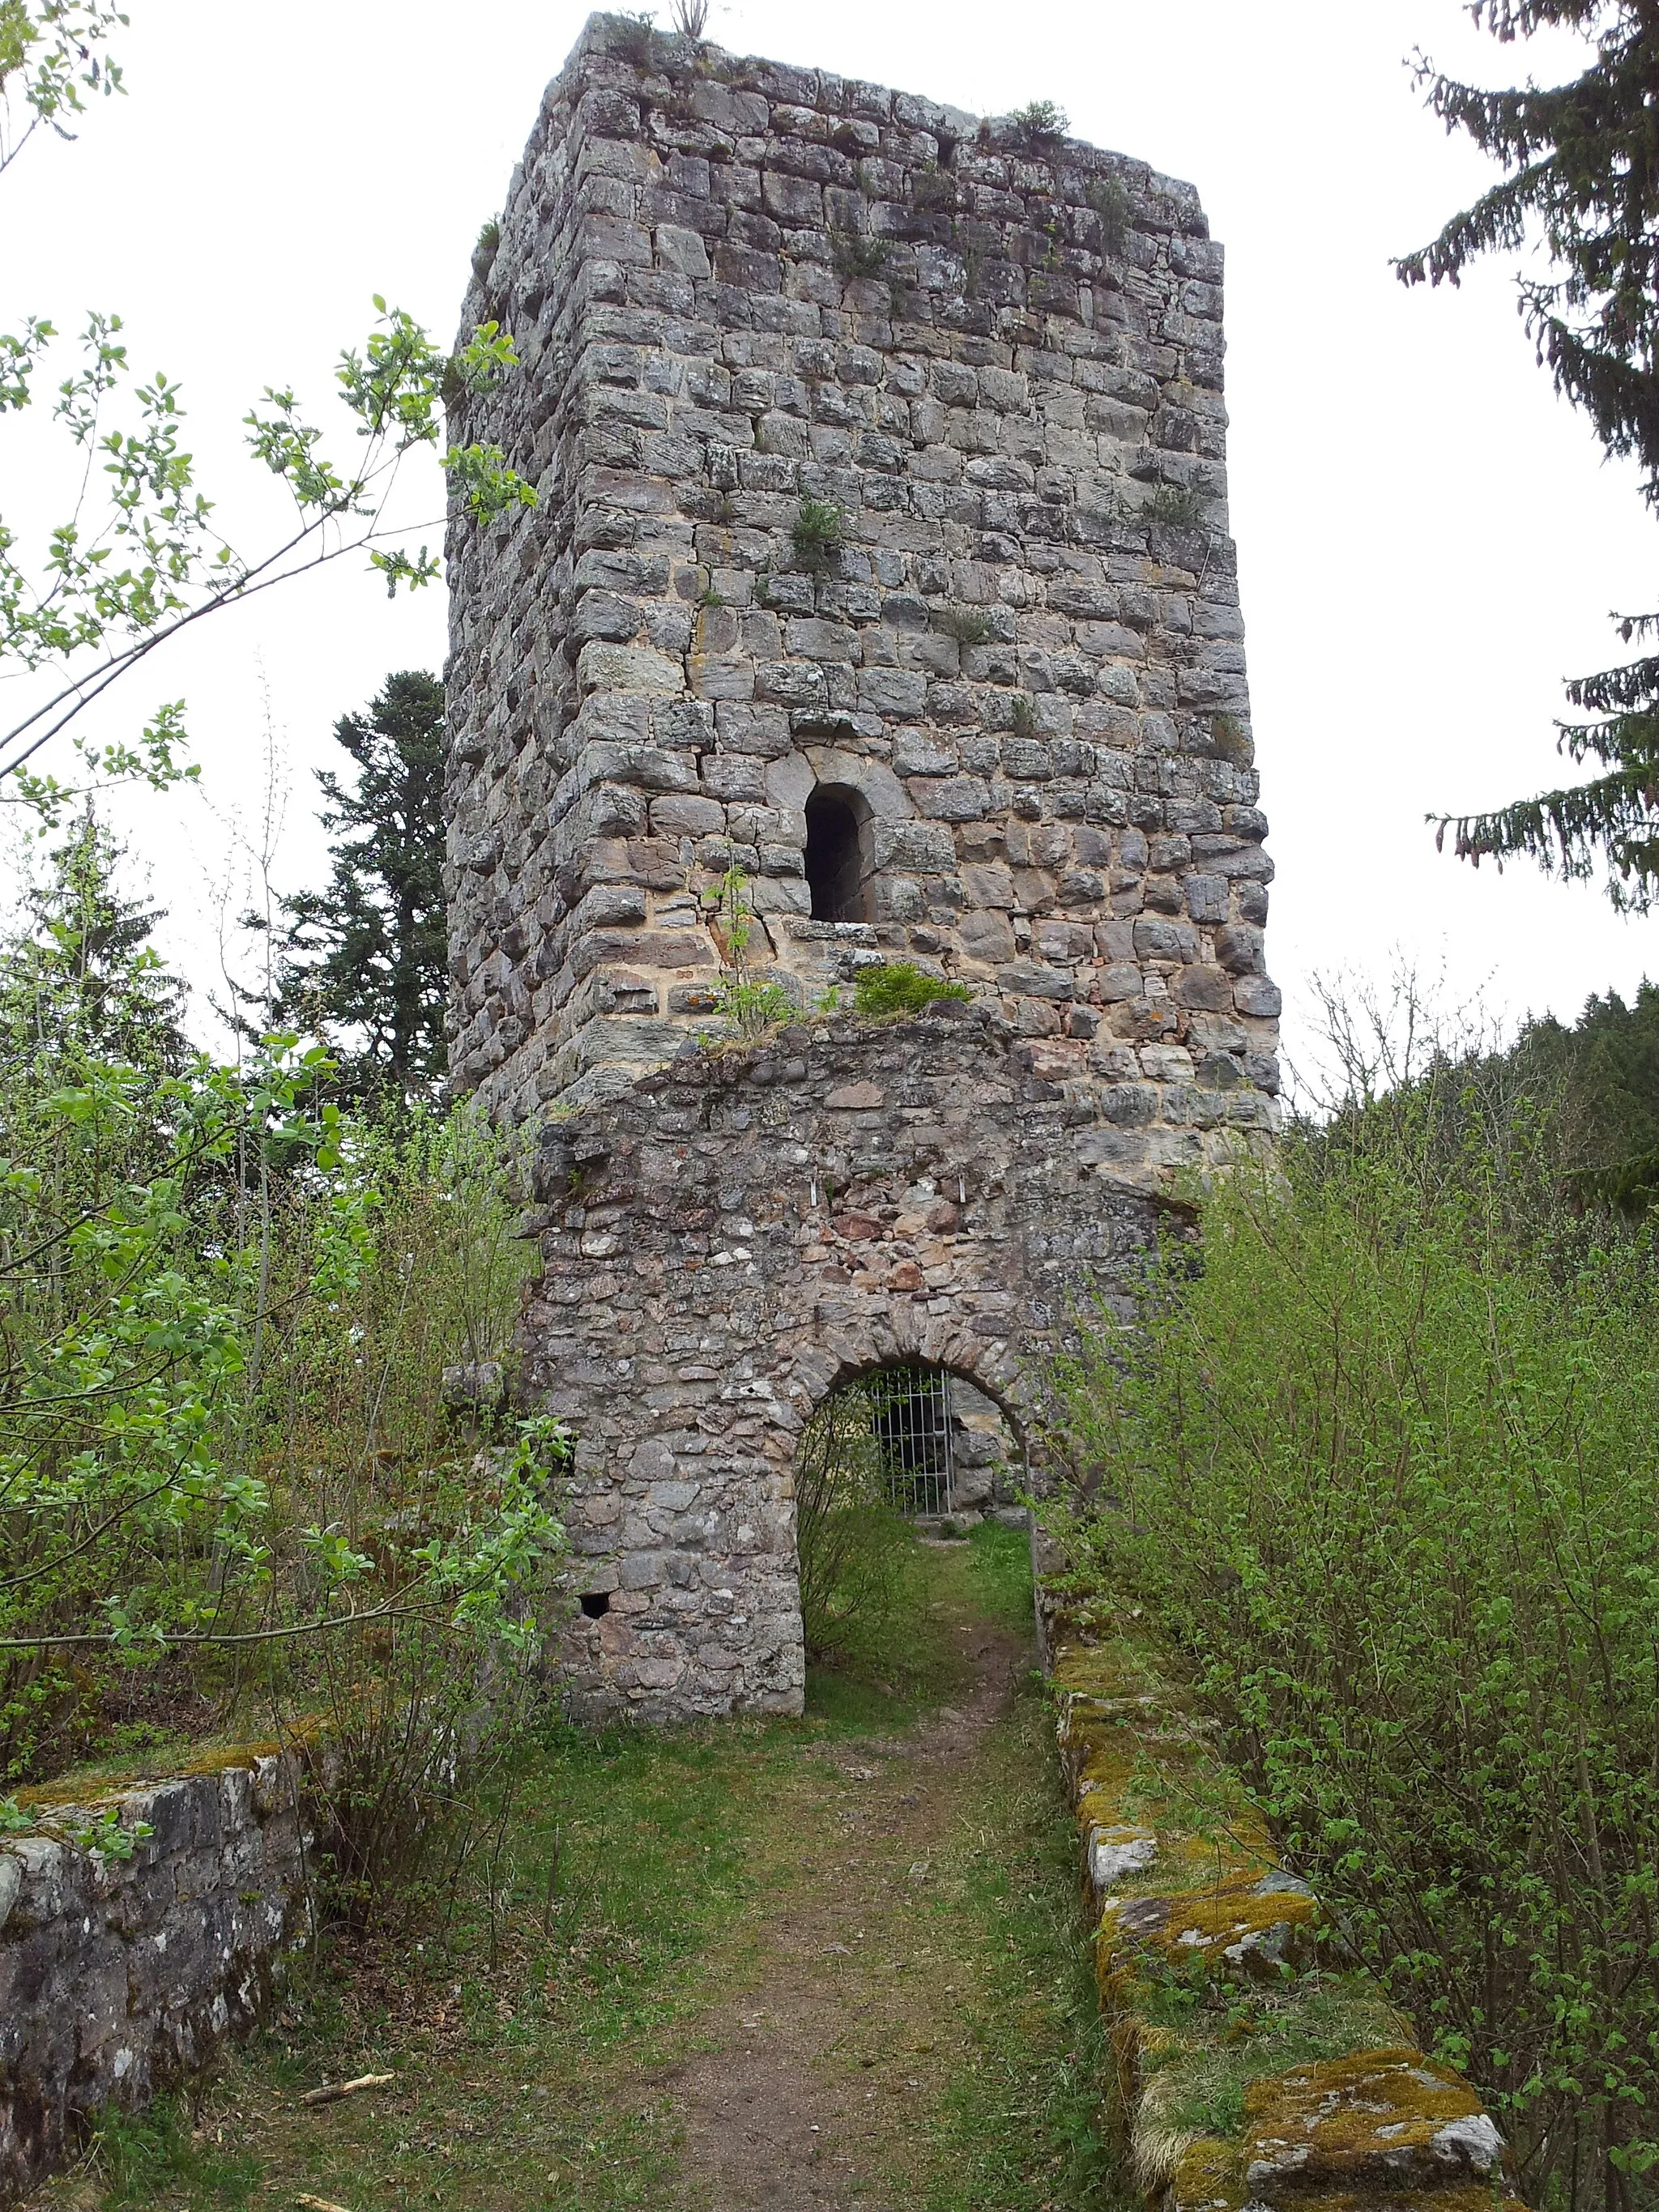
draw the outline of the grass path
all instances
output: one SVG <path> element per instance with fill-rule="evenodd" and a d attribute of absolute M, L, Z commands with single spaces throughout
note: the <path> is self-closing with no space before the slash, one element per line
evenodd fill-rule
<path fill-rule="evenodd" d="M 257 2212 L 321 2203 L 347 2212 L 1084 2212 L 1107 2201 L 1095 2106 L 1103 2056 L 1075 1887 L 1075 1849 L 1054 1770 L 1048 1710 L 1032 1675 L 1029 1587 L 1018 1540 L 986 1530 L 971 1544 L 927 1549 L 903 1646 L 848 1676 L 816 1680 L 805 1721 L 731 1723 L 660 1735 L 553 1736 L 526 1773 L 497 1876 L 495 1945 L 482 1899 L 470 1899 L 448 1944 L 356 1954 L 295 1990 L 269 2033 L 229 2059 L 193 2112 L 171 2106 L 110 2131 L 85 2166 L 39 2199 L 40 2212 Z M 373 2071 L 396 2074 L 391 2089 L 309 2112 L 295 2101 L 303 2087 Z"/>

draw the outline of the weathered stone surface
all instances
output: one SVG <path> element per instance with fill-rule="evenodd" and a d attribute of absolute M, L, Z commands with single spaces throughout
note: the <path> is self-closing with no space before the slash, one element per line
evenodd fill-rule
<path fill-rule="evenodd" d="M 1088 1048 L 1079 1072 L 1150 1099 L 1115 1125 L 1116 1174 L 1144 1188 L 1270 1130 L 1278 1000 L 1261 955 L 1269 867 L 1248 726 L 1235 556 L 1226 532 L 1220 262 L 1194 191 L 1133 160 L 1068 140 L 1032 149 L 928 101 L 659 38 L 647 69 L 625 59 L 613 21 L 593 17 L 545 100 L 464 322 L 497 319 L 518 337 L 525 369 L 464 408 L 456 434 L 494 441 L 541 487 L 541 503 L 480 533 L 459 515 L 450 541 L 453 1074 L 510 1120 L 593 1097 L 611 1071 L 649 1066 L 709 1020 L 698 976 L 726 957 L 695 895 L 734 861 L 755 878 L 753 963 L 809 1002 L 873 951 L 959 978 L 1018 1033 Z M 860 938 L 805 936 L 806 802 L 823 783 L 854 793 L 871 817 Z M 1171 1046 L 1228 1058 L 1260 1112 L 1198 1121 L 1163 1056 Z M 791 530 L 807 497 L 839 509 L 845 542 L 817 564 L 797 554 Z M 1164 528 L 1148 507 L 1160 484 L 1200 491 L 1202 527 Z M 624 983 L 576 989 L 598 928 Z M 1127 194 L 1127 234 L 1113 246 L 1097 208 L 1104 185 Z M 884 242 L 878 275 L 848 274 L 848 232 Z"/>
<path fill-rule="evenodd" d="M 1038 1483 L 1050 1473 L 1048 1360 L 1070 1340 L 1077 1306 L 1103 1294 L 1122 1310 L 1155 1234 L 1161 1208 L 1091 1164 L 1091 1087 L 1037 1074 L 1032 1050 L 989 1006 L 945 1001 L 918 1018 L 882 1024 L 841 1018 L 786 1028 L 748 1051 L 690 1052 L 542 1134 L 536 1170 L 545 1272 L 526 1310 L 526 1384 L 576 1438 L 575 1475 L 565 1510 L 577 1557 L 575 1590 L 614 1593 L 601 1616 L 568 1622 L 562 1662 L 576 1711 L 660 1719 L 692 1713 L 799 1710 L 804 1675 L 794 1541 L 793 1461 L 799 1431 L 827 1392 L 880 1366 L 915 1360 L 942 1366 L 972 1386 L 961 1450 L 964 1507 L 995 1510 L 994 1407 L 1006 1418 Z"/>
<path fill-rule="evenodd" d="M 137 1785 L 93 1807 L 52 1806 L 47 1831 L 0 1846 L 0 2197 L 27 2189 L 64 2154 L 79 2119 L 108 2104 L 141 2106 L 158 2087 L 199 2068 L 226 2034 L 250 2024 L 263 2007 L 284 1953 L 301 1936 L 308 1845 L 289 1762 L 276 1754 L 250 1755 L 241 1763 L 154 1785 Z M 126 1862 L 79 1847 L 66 1838 L 113 1808 L 125 1827 L 150 1826 Z"/>

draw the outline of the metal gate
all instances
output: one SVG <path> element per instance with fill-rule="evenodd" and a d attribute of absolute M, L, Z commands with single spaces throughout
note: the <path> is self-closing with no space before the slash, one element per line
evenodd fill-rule
<path fill-rule="evenodd" d="M 952 1431 L 949 1374 L 942 1369 L 912 1365 L 883 1369 L 866 1377 L 860 1386 L 867 1396 L 871 1410 L 871 1431 L 878 1452 L 884 1483 L 890 1503 L 906 1515 L 933 1517 L 953 1511 Z"/>

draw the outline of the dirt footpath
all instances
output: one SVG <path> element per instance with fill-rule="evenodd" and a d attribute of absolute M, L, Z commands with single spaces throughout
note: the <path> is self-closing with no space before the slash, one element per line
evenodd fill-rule
<path fill-rule="evenodd" d="M 985 1628 L 971 1644 L 972 1682 L 967 1696 L 902 1735 L 805 1755 L 763 1889 L 765 1906 L 709 1964 L 712 1987 L 732 1983 L 701 2025 L 699 2053 L 661 2076 L 684 2127 L 684 2206 L 738 2212 L 885 2212 L 907 2203 L 906 2178 L 917 2161 L 919 2118 L 944 2092 L 965 2033 L 971 1993 L 942 1944 L 932 1904 L 960 1825 L 971 1812 L 980 1747 L 993 1722 L 1007 1709 L 1014 1674 L 1030 1656 L 1008 1632 Z"/>

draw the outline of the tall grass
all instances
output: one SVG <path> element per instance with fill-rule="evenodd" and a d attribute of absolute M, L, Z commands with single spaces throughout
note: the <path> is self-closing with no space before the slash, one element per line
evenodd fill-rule
<path fill-rule="evenodd" d="M 1626 2208 L 1652 2201 L 1659 2166 L 1659 1291 L 1650 1237 L 1624 1237 L 1557 1210 L 1524 1114 L 1507 1112 L 1500 1143 L 1475 1068 L 1449 1068 L 1291 1143 L 1275 1175 L 1246 1169 L 1206 1203 L 1201 1267 L 1172 1248 L 1154 1271 L 1138 1330 L 1103 1328 L 1073 1377 L 1073 1419 L 1102 1489 L 1067 1528 L 1078 1587 L 1142 1603 L 1187 1655 L 1282 1838 L 1437 2053 L 1468 2067 L 1505 2119 L 1533 2203 Z"/>

